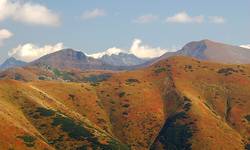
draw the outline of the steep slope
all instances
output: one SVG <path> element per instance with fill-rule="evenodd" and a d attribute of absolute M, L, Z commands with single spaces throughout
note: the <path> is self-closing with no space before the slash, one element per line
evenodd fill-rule
<path fill-rule="evenodd" d="M 152 149 L 200 149 L 202 146 L 202 149 L 243 149 L 249 142 L 250 130 L 249 121 L 247 118 L 250 112 L 249 108 L 250 104 L 250 101 L 248 100 L 250 87 L 246 86 L 250 81 L 249 65 L 224 65 L 206 62 L 202 62 L 197 60 L 183 57 L 170 58 L 167 62 L 162 61 L 160 66 L 167 64 L 171 66 L 171 77 L 168 81 L 172 87 L 165 92 L 166 108 L 170 115 L 167 119 L 164 126 L 151 148 Z"/>
<path fill-rule="evenodd" d="M 249 99 L 250 95 L 250 65 L 224 65 L 183 57 L 173 57 L 161 61 L 149 67 L 137 70 L 120 72 L 96 71 L 77 72 L 73 82 L 66 80 L 45 79 L 39 82 L 37 76 L 41 76 L 41 71 L 24 68 L 24 73 L 19 72 L 24 78 L 28 71 L 36 77 L 32 80 L 18 81 L 8 80 L 8 75 L 0 83 L 1 114 L 8 117 L 0 125 L 11 129 L 8 140 L 4 140 L 4 135 L 0 136 L 0 144 L 9 149 L 11 142 L 18 142 L 23 146 L 27 146 L 25 142 L 16 137 L 24 136 L 11 125 L 25 129 L 26 134 L 35 138 L 38 142 L 28 142 L 34 149 L 42 143 L 49 148 L 64 149 L 82 149 L 86 148 L 109 149 L 125 149 L 142 150 L 150 149 L 154 150 L 167 149 L 223 149 L 227 150 L 244 149 L 249 143 L 250 132 L 249 109 L 250 103 Z M 19 147 L 13 144 L 13 148 Z M 11 118 L 13 123 L 9 124 Z"/>
<path fill-rule="evenodd" d="M 222 63 L 229 64 L 250 64 L 250 53 L 249 49 L 244 48 L 216 42 L 208 40 L 203 40 L 201 41 L 197 41 L 191 42 L 187 44 L 180 50 L 174 53 L 167 53 L 160 57 L 158 60 L 160 60 L 168 58 L 172 56 L 188 56 L 196 58 L 202 60 L 207 60 L 209 61 Z"/>
<path fill-rule="evenodd" d="M 22 67 L 26 65 L 28 63 L 18 60 L 17 61 L 14 57 L 10 57 L 12 58 L 8 58 L 1 66 L 0 64 L 0 70 L 4 70 L 9 68 L 18 67 Z"/>

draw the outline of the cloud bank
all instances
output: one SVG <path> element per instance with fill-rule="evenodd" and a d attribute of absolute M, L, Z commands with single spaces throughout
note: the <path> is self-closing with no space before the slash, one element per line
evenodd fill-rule
<path fill-rule="evenodd" d="M 13 49 L 8 53 L 10 57 L 15 57 L 16 59 L 28 62 L 30 62 L 39 58 L 45 55 L 55 52 L 59 50 L 62 50 L 64 47 L 63 43 L 58 43 L 54 45 L 46 45 L 42 47 L 40 47 L 36 45 L 31 43 L 26 43 L 28 44 L 20 45 Z"/>
<path fill-rule="evenodd" d="M 134 39 L 134 40 L 129 50 L 126 50 L 115 47 L 107 49 L 106 51 L 89 55 L 90 56 L 95 58 L 99 58 L 105 55 L 119 54 L 121 52 L 126 53 L 133 54 L 138 57 L 141 58 L 153 58 L 158 57 L 162 55 L 168 51 L 168 50 L 158 47 L 153 47 L 143 44 L 141 40 L 139 39 Z"/>
<path fill-rule="evenodd" d="M 12 34 L 9 30 L 5 29 L 0 29 L 0 45 L 1 47 L 3 43 L 4 41 L 4 40 L 8 39 L 13 36 L 13 32 Z"/>
<path fill-rule="evenodd" d="M 0 11 L 1 9 L 0 16 L 0 21 L 2 21 L 8 19 L 12 19 L 12 20 L 28 24 L 40 25 L 51 26 L 57 26 L 61 23 L 60 22 L 59 16 L 45 6 L 39 4 L 28 2 L 24 2 L 20 0 L 14 0 L 16 1 L 10 0 L 0 0 Z"/>
<path fill-rule="evenodd" d="M 94 19 L 94 18 L 106 16 L 106 12 L 105 11 L 101 9 L 95 8 L 96 9 L 86 11 L 83 13 L 81 18 L 84 20 Z"/>

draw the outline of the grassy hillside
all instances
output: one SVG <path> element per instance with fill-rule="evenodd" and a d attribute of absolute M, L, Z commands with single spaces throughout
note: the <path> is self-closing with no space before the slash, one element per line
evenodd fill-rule
<path fill-rule="evenodd" d="M 74 149 L 78 150 L 91 149 L 113 149 L 124 150 L 128 149 L 139 150 L 150 149 L 154 150 L 165 149 L 223 149 L 227 150 L 234 149 L 246 149 L 250 139 L 250 92 L 250 65 L 224 65 L 200 61 L 184 57 L 175 57 L 159 62 L 149 67 L 133 71 L 116 72 L 104 71 L 64 71 L 46 66 L 41 68 L 23 68 L 16 70 L 8 70 L 0 74 L 0 115 L 1 119 L 0 126 L 0 146 L 4 149 Z"/>

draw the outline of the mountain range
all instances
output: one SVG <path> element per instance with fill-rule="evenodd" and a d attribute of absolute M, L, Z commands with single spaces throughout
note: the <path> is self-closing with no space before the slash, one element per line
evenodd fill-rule
<path fill-rule="evenodd" d="M 99 59 L 104 62 L 111 65 L 116 66 L 134 66 L 142 64 L 148 61 L 150 59 L 144 59 L 136 57 L 135 55 L 121 52 L 122 53 L 117 54 L 105 55 L 100 58 Z"/>
<path fill-rule="evenodd" d="M 170 150 L 175 149 L 180 150 L 220 149 L 224 150 L 249 149 L 250 143 L 250 103 L 249 99 L 250 83 L 250 65 L 223 64 L 200 60 L 191 57 L 175 56 L 158 61 L 149 66 L 129 71 L 88 70 L 72 70 L 32 65 L 20 68 L 8 69 L 0 74 L 0 120 L 0 148 L 5 149 L 49 149 L 63 149 L 82 150 L 86 149 L 109 150 Z M 68 66 L 68 61 L 63 65 L 54 64 L 54 67 Z M 79 59 L 86 59 L 80 53 Z"/>
<path fill-rule="evenodd" d="M 210 40 L 203 40 L 191 42 L 185 45 L 182 49 L 175 52 L 168 52 L 158 58 L 150 59 L 145 59 L 139 58 L 132 54 L 129 54 L 122 52 L 115 54 L 107 54 L 97 58 L 85 55 L 82 51 L 76 51 L 72 49 L 66 49 L 50 54 L 43 56 L 37 60 L 29 63 L 18 61 L 13 58 L 9 59 L 1 65 L 0 69 L 7 69 L 13 67 L 18 67 L 26 65 L 48 65 L 52 67 L 63 69 L 75 69 L 86 70 L 90 69 L 121 70 L 128 70 L 136 68 L 144 67 L 160 60 L 168 58 L 172 56 L 185 56 L 192 57 L 197 59 L 228 64 L 250 64 L 250 50 L 245 48 L 230 45 L 212 41 Z"/>
<path fill-rule="evenodd" d="M 63 149 L 82 150 L 94 149 L 99 150 L 185 150 L 216 149 L 227 150 L 250 149 L 250 92 L 250 65 L 246 59 L 250 50 L 207 40 L 189 43 L 177 52 L 167 53 L 160 57 L 152 60 L 142 61 L 131 55 L 121 53 L 102 57 L 97 59 L 86 55 L 82 52 L 70 49 L 66 49 L 49 54 L 27 64 L 23 63 L 12 58 L 7 61 L 13 67 L 0 72 L 0 148 L 6 150 L 14 149 L 19 150 L 27 149 L 42 150 L 59 150 Z M 128 62 L 136 60 L 132 63 L 128 63 L 132 66 L 125 66 Z M 15 66 L 14 63 L 22 65 Z"/>

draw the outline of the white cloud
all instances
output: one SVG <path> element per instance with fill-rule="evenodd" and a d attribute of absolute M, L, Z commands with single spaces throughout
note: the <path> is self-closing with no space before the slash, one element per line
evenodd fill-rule
<path fill-rule="evenodd" d="M 143 24 L 152 22 L 157 20 L 158 18 L 158 16 L 150 14 L 146 15 L 140 16 L 134 20 L 135 23 L 139 23 Z"/>
<path fill-rule="evenodd" d="M 240 47 L 248 49 L 250 49 L 250 44 L 246 45 L 240 45 Z"/>
<path fill-rule="evenodd" d="M 4 40 L 8 39 L 14 35 L 8 30 L 6 29 L 0 29 L 0 47 L 2 45 Z"/>
<path fill-rule="evenodd" d="M 164 49 L 159 47 L 156 48 L 143 44 L 141 40 L 139 39 L 134 39 L 134 40 L 129 50 L 126 50 L 115 47 L 107 49 L 106 51 L 89 55 L 87 55 L 96 58 L 98 58 L 103 57 L 101 56 L 108 54 L 106 55 L 118 54 L 122 52 L 125 53 L 133 54 L 138 57 L 141 58 L 151 58 L 158 57 L 169 51 L 169 50 Z"/>
<path fill-rule="evenodd" d="M 101 17 L 106 15 L 106 12 L 105 11 L 101 9 L 95 8 L 96 9 L 86 11 L 83 13 L 81 18 L 84 20 L 95 19 L 93 18 Z"/>
<path fill-rule="evenodd" d="M 209 19 L 211 23 L 220 24 L 226 23 L 225 22 L 225 18 L 221 16 L 210 16 Z"/>
<path fill-rule="evenodd" d="M 166 21 L 170 23 L 202 23 L 204 20 L 204 16 L 201 15 L 197 16 L 190 16 L 184 11 L 182 12 L 180 12 L 176 14 L 173 16 L 167 18 Z"/>
<path fill-rule="evenodd" d="M 111 56 L 113 54 L 117 55 L 122 52 L 124 53 L 128 53 L 127 52 L 119 48 L 113 47 L 106 50 L 106 51 L 93 54 L 87 56 L 89 56 L 95 58 L 100 58 L 105 55 L 107 55 Z"/>
<path fill-rule="evenodd" d="M 143 45 L 141 40 L 139 39 L 135 39 L 133 42 L 133 43 L 129 51 L 131 53 L 137 56 L 137 57 L 144 58 L 151 58 L 158 57 L 162 55 L 168 51 L 165 49 L 159 48 L 161 47 L 154 48 L 147 45 Z"/>
<path fill-rule="evenodd" d="M 8 52 L 9 56 L 14 57 L 19 60 L 24 60 L 22 61 L 30 62 L 41 57 L 42 56 L 55 52 L 59 50 L 62 50 L 64 47 L 63 43 L 58 43 L 54 45 L 46 45 L 42 47 L 40 47 L 36 45 L 31 43 L 26 43 L 28 44 L 20 45 Z"/>
<path fill-rule="evenodd" d="M 16 21 L 25 23 L 30 24 L 42 25 L 49 26 L 57 26 L 61 23 L 60 22 L 59 16 L 45 6 L 38 4 L 29 2 L 25 2 L 20 0 L 14 0 L 16 1 L 10 0 L 0 0 L 0 11 L 1 9 L 0 17 L 0 21 L 2 21 L 6 19 L 11 19 Z"/>

